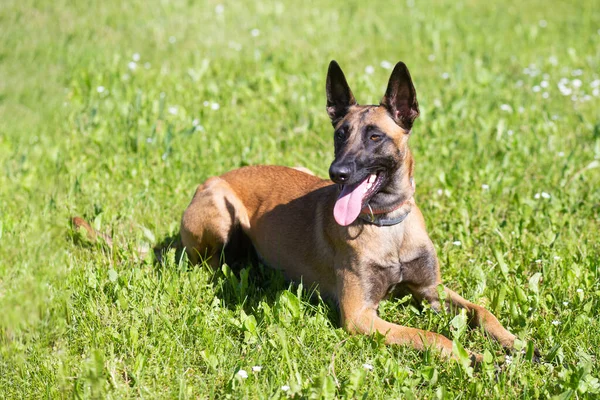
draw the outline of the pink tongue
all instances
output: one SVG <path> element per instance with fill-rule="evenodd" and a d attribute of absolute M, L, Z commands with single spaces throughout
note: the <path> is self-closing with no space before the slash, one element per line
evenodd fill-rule
<path fill-rule="evenodd" d="M 342 190 L 334 206 L 334 218 L 339 225 L 346 226 L 351 224 L 358 216 L 362 208 L 362 201 L 367 183 L 367 179 L 365 179 L 361 182 L 354 185 L 344 185 Z"/>

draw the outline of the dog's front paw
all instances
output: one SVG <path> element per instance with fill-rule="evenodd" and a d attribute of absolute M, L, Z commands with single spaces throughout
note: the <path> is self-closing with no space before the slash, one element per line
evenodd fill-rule
<path fill-rule="evenodd" d="M 482 355 L 478 353 L 470 353 L 470 358 L 471 362 L 470 366 L 474 368 L 476 371 L 480 367 L 484 360 Z"/>

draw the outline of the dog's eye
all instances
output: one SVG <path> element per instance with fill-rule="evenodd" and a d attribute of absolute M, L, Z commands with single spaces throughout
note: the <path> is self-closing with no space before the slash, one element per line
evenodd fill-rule
<path fill-rule="evenodd" d="M 376 142 L 380 140 L 381 140 L 382 136 L 382 135 L 377 134 L 373 134 L 370 136 L 370 140 Z"/>
<path fill-rule="evenodd" d="M 342 128 L 335 132 L 335 138 L 339 140 L 344 140 L 346 137 L 346 133 L 345 129 Z"/>

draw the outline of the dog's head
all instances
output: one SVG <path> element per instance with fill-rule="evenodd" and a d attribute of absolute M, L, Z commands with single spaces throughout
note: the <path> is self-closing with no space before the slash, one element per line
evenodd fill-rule
<path fill-rule="evenodd" d="M 335 158 L 330 167 L 329 172 L 331 180 L 342 187 L 334 208 L 334 216 L 339 225 L 349 225 L 357 218 L 363 208 L 368 205 L 381 210 L 391 209 L 411 197 L 414 191 L 412 181 L 413 160 L 408 147 L 408 139 L 414 121 L 419 114 L 416 92 L 406 65 L 400 61 L 395 67 L 391 75 L 386 92 L 379 105 L 358 105 L 337 62 L 331 61 L 328 72 L 326 85 L 327 99 L 327 110 L 334 128 Z"/>

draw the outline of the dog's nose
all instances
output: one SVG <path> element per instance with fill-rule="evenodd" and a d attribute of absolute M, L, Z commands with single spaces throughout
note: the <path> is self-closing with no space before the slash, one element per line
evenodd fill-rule
<path fill-rule="evenodd" d="M 346 183 L 350 179 L 351 173 L 351 168 L 347 165 L 341 165 L 331 164 L 329 171 L 330 179 L 336 183 L 341 184 Z"/>

